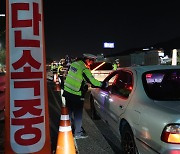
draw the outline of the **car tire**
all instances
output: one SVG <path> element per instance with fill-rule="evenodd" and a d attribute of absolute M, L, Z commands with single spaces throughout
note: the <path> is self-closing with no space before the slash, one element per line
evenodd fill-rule
<path fill-rule="evenodd" d="M 121 143 L 122 149 L 124 154 L 138 154 L 138 151 L 134 140 L 134 136 L 132 131 L 129 125 L 127 124 L 125 124 L 122 129 L 121 136 Z"/>
<path fill-rule="evenodd" d="M 94 99 L 92 95 L 90 97 L 90 115 L 91 119 L 96 120 L 100 119 L 100 118 L 97 114 L 94 104 Z"/>

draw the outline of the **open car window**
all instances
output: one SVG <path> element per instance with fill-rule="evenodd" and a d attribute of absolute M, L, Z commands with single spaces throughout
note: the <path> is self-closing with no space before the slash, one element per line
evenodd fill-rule
<path fill-rule="evenodd" d="M 119 70 L 118 76 L 114 82 L 113 81 L 112 88 L 112 93 L 116 94 L 124 98 L 128 98 L 133 88 L 133 78 L 132 73 L 125 71 L 121 70 L 120 72 Z"/>
<path fill-rule="evenodd" d="M 120 70 L 121 71 L 116 71 L 112 72 L 110 76 L 104 80 L 108 81 L 109 86 L 108 89 L 109 90 L 114 94 L 118 95 L 125 98 L 128 98 L 133 88 L 133 77 L 132 73 L 126 71 Z"/>
<path fill-rule="evenodd" d="M 109 76 L 106 77 L 104 81 L 108 83 L 109 86 L 113 84 L 113 83 L 116 79 L 118 75 L 118 72 L 116 71 L 112 71 L 114 72 L 111 72 Z"/>

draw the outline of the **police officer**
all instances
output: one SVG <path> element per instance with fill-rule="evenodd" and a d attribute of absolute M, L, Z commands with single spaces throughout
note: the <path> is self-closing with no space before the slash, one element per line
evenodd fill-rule
<path fill-rule="evenodd" d="M 113 64 L 113 70 L 117 70 L 118 67 L 116 62 L 114 63 Z"/>
<path fill-rule="evenodd" d="M 60 82 L 61 88 L 63 88 L 64 82 L 63 73 L 65 72 L 62 71 L 63 67 L 64 66 L 60 63 L 58 66 L 57 70 L 58 78 Z"/>
<path fill-rule="evenodd" d="M 90 83 L 91 85 L 96 87 L 100 87 L 104 86 L 104 83 L 97 80 L 93 77 L 89 68 L 91 64 L 93 64 L 96 58 L 97 57 L 91 54 L 83 54 L 83 58 L 76 61 L 71 64 L 67 75 L 64 84 L 64 91 L 63 95 L 65 98 L 66 102 L 66 106 L 67 106 L 69 111 L 69 115 L 71 119 L 71 121 L 74 127 L 74 135 L 75 139 L 86 138 L 87 136 L 85 132 L 82 127 L 82 117 L 84 101 L 84 96 L 88 89 L 88 87 L 86 83 Z"/>

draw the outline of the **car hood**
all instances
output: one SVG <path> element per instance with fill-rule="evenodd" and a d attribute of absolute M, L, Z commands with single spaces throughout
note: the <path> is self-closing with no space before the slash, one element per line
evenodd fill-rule
<path fill-rule="evenodd" d="M 164 107 L 168 109 L 172 110 L 176 112 L 179 112 L 180 114 L 180 101 L 154 101 L 155 103 Z"/>

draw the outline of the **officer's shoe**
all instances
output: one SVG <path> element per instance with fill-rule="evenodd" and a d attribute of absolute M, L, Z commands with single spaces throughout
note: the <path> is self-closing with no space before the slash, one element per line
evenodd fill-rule
<path fill-rule="evenodd" d="M 85 132 L 81 132 L 81 134 L 79 135 L 75 135 L 74 138 L 77 139 L 81 139 L 89 137 L 88 136 Z"/>

